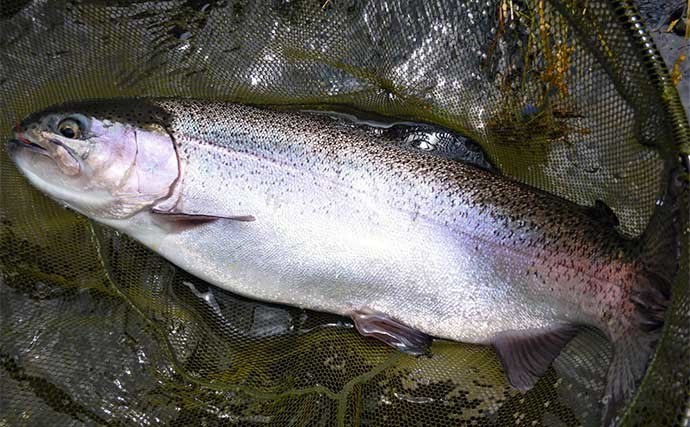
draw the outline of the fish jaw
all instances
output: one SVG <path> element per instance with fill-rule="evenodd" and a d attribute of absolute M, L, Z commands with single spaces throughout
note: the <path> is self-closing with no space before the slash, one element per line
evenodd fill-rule
<path fill-rule="evenodd" d="M 17 167 L 33 186 L 57 201 L 61 204 L 88 216 L 92 210 L 96 210 L 117 202 L 116 198 L 105 190 L 85 192 L 75 190 L 72 184 L 71 176 L 63 174 L 61 170 L 44 149 L 25 145 L 19 142 L 10 141 L 6 147 L 8 154 Z M 90 207 L 84 211 L 80 207 Z"/>

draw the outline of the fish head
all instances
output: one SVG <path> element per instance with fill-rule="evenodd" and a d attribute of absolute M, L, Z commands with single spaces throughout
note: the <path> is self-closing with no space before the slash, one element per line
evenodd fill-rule
<path fill-rule="evenodd" d="M 123 219 L 145 209 L 169 195 L 179 175 L 179 164 L 173 139 L 167 130 L 165 112 L 154 105 L 144 105 L 137 102 L 92 101 L 81 103 L 63 104 L 32 114 L 16 126 L 13 139 L 7 144 L 8 153 L 18 168 L 35 187 L 68 207 L 92 218 Z"/>

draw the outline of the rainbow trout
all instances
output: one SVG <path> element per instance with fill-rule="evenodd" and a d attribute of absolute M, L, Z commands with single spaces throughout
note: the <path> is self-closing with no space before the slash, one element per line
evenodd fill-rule
<path fill-rule="evenodd" d="M 662 324 L 677 254 L 671 216 L 652 218 L 653 231 L 634 241 L 618 235 L 609 220 L 573 203 L 467 164 L 407 150 L 360 128 L 342 126 L 331 118 L 305 113 L 267 110 L 243 105 L 167 99 L 123 99 L 64 104 L 31 115 L 19 126 L 7 148 L 15 164 L 33 185 L 67 207 L 129 235 L 182 268 L 215 285 L 244 296 L 352 317 L 359 331 L 410 353 L 423 352 L 429 336 L 494 346 L 510 383 L 519 390 L 529 390 L 583 324 L 599 328 L 610 340 L 614 350 L 605 396 L 605 423 L 610 423 L 617 407 L 629 397 L 642 376 Z"/>

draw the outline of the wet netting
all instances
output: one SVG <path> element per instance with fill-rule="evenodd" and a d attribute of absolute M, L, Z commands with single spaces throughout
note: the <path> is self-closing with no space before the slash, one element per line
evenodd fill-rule
<path fill-rule="evenodd" d="M 460 133 L 476 141 L 499 172 L 587 206 L 601 199 L 620 219 L 620 232 L 633 238 L 643 232 L 680 152 L 690 153 L 690 132 L 673 83 L 631 2 L 622 0 L 344 1 L 255 1 L 1 0 L 0 5 L 0 138 L 7 140 L 17 120 L 38 109 L 63 101 L 120 96 L 178 96 L 362 112 L 434 124 Z M 358 334 L 346 318 L 252 301 L 220 290 L 180 270 L 132 240 L 60 207 L 27 184 L 3 152 L 0 159 L 0 426 L 161 425 L 335 425 L 439 425 L 599 425 L 606 369 L 612 354 L 606 340 L 595 331 L 583 331 L 566 349 L 532 391 L 522 394 L 507 384 L 494 352 L 489 347 L 436 341 L 429 355 L 414 358 Z M 690 381 L 690 297 L 687 206 L 683 210 L 683 255 L 662 337 L 640 388 L 622 415 L 621 425 L 688 425 Z"/>

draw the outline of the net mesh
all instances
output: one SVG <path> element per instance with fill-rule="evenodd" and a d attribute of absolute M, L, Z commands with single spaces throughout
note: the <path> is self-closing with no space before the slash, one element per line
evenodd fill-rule
<path fill-rule="evenodd" d="M 268 104 L 297 104 L 329 109 L 347 108 L 441 125 L 469 136 L 480 144 L 496 168 L 511 177 L 588 206 L 601 199 L 619 216 L 621 233 L 637 237 L 645 227 L 663 189 L 666 173 L 680 152 L 690 152 L 690 131 L 675 89 L 633 6 L 628 1 L 502 0 L 472 1 L 196 1 L 3 0 L 0 4 L 0 138 L 7 139 L 16 120 L 43 107 L 62 101 L 119 96 L 180 96 Z M 0 425 L 426 425 L 598 425 L 610 349 L 597 331 L 585 331 L 572 341 L 535 388 L 523 395 L 508 385 L 491 348 L 436 341 L 429 356 L 413 358 L 358 335 L 346 318 L 247 300 L 203 283 L 125 237 L 58 206 L 29 186 L 3 153 L 0 158 Z M 690 293 L 687 207 L 684 211 L 682 271 L 676 276 L 672 303 L 660 344 L 641 387 L 624 414 L 623 425 L 677 425 L 687 423 L 690 386 Z"/>

